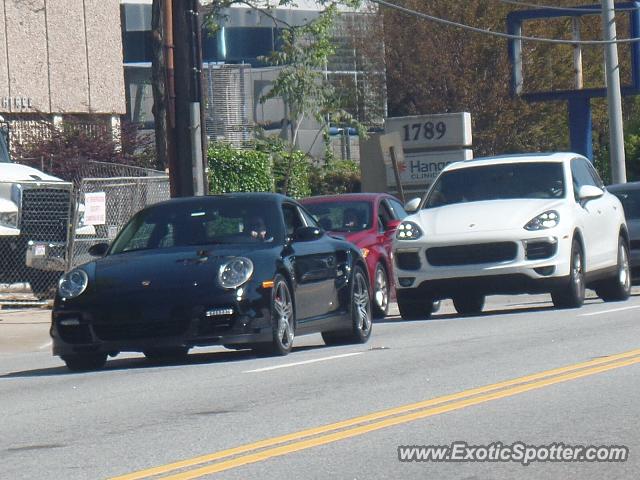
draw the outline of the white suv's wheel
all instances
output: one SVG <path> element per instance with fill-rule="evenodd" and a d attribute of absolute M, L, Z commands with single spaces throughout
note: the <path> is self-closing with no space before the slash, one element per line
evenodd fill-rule
<path fill-rule="evenodd" d="M 621 236 L 618 243 L 617 269 L 615 275 L 605 280 L 596 287 L 596 293 L 605 301 L 622 301 L 629 298 L 631 291 L 631 274 L 629 264 L 629 254 L 627 244 Z"/>
<path fill-rule="evenodd" d="M 551 293 L 555 308 L 578 308 L 582 306 L 584 302 L 585 292 L 584 254 L 581 245 L 577 239 L 574 239 L 572 244 L 569 282 L 563 287 Z"/>

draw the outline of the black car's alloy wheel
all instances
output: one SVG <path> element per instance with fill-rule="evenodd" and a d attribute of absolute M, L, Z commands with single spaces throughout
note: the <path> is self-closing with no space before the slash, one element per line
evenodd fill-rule
<path fill-rule="evenodd" d="M 585 287 L 584 254 L 581 245 L 575 238 L 572 243 L 569 282 L 561 289 L 552 292 L 552 300 L 556 308 L 578 308 L 583 305 L 585 296 Z"/>
<path fill-rule="evenodd" d="M 472 315 L 481 313 L 485 302 L 485 296 L 483 295 L 470 293 L 465 295 L 458 295 L 453 297 L 453 301 L 454 307 L 459 314 L 464 315 Z"/>
<path fill-rule="evenodd" d="M 630 270 L 628 246 L 624 239 L 620 236 L 618 244 L 617 269 L 616 274 L 612 277 L 602 282 L 596 289 L 596 293 L 605 301 L 623 301 L 629 298 L 631 291 L 631 274 Z"/>
<path fill-rule="evenodd" d="M 378 263 L 375 270 L 374 281 L 374 302 L 373 306 L 375 318 L 383 318 L 388 314 L 389 302 L 389 293 L 390 291 L 389 282 L 385 268 L 381 263 Z"/>
<path fill-rule="evenodd" d="M 259 353 L 266 353 L 276 355 L 287 355 L 292 349 L 295 333 L 295 320 L 294 307 L 290 290 L 286 280 L 281 275 L 277 275 L 274 280 L 274 285 L 272 289 L 271 304 L 272 326 L 272 342 L 269 344 L 261 344 L 255 345 L 254 349 Z"/>
<path fill-rule="evenodd" d="M 107 360 L 107 354 L 99 353 L 89 353 L 85 354 L 78 354 L 66 355 L 61 357 L 70 371 L 89 371 L 102 369 L 105 365 Z"/>
<path fill-rule="evenodd" d="M 351 302 L 350 311 L 352 324 L 350 331 L 340 332 L 323 332 L 322 337 L 327 345 L 333 345 L 353 343 L 366 343 L 370 337 L 372 330 L 372 314 L 370 293 L 365 273 L 361 267 L 356 266 L 352 277 L 351 298 Z"/>

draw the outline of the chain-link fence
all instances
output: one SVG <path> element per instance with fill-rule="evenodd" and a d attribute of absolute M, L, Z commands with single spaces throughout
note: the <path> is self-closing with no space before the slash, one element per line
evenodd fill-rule
<path fill-rule="evenodd" d="M 69 256 L 68 269 L 92 260 L 87 250 L 93 245 L 100 243 L 110 243 L 121 229 L 132 216 L 144 207 L 170 198 L 169 181 L 168 176 L 149 176 L 141 177 L 87 178 L 81 180 L 78 189 L 78 200 L 73 222 L 75 226 L 69 246 Z"/>
<path fill-rule="evenodd" d="M 131 166 L 84 160 L 72 182 L 57 181 L 40 171 L 15 171 L 16 181 L 11 181 L 5 174 L 0 182 L 0 303 L 15 303 L 49 299 L 53 297 L 58 280 L 65 270 L 91 260 L 87 250 L 96 243 L 110 242 L 129 219 L 138 211 L 148 205 L 170 198 L 168 176 L 163 172 Z M 24 176 L 33 178 L 25 181 Z"/>

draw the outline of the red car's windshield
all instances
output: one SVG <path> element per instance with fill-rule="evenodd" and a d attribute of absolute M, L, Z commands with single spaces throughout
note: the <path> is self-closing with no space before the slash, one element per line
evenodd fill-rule
<path fill-rule="evenodd" d="M 305 208 L 317 219 L 319 224 L 324 230 L 338 232 L 353 232 L 367 230 L 371 228 L 372 224 L 372 207 L 370 203 L 365 201 L 352 201 L 348 202 L 336 201 L 326 202 L 309 203 L 305 204 Z"/>

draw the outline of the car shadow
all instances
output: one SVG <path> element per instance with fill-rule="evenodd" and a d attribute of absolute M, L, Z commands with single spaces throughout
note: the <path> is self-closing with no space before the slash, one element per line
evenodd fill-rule
<path fill-rule="evenodd" d="M 405 322 L 430 322 L 442 320 L 454 320 L 461 319 L 478 318 L 490 316 L 498 316 L 515 315 L 556 310 L 551 301 L 532 301 L 530 302 L 520 302 L 516 304 L 506 305 L 499 308 L 493 307 L 487 310 L 483 310 L 481 313 L 464 315 L 455 312 L 441 313 L 435 313 L 429 318 L 413 320 L 403 320 L 400 315 L 387 316 L 381 319 L 374 319 L 374 324 L 379 324 Z M 603 303 L 598 297 L 585 300 L 585 305 L 592 304 Z M 631 296 L 640 296 L 639 292 Z"/>
<path fill-rule="evenodd" d="M 253 360 L 259 358 L 269 358 L 269 356 L 257 354 L 250 349 L 244 350 L 227 350 L 212 352 L 192 352 L 186 358 L 175 361 L 159 362 L 152 362 L 142 356 L 138 357 L 109 359 L 103 369 L 95 371 L 83 372 L 71 372 L 66 366 L 62 366 L 12 372 L 0 375 L 0 379 L 7 378 L 18 378 L 41 377 L 90 373 L 94 374 L 104 372 L 122 370 L 133 370 L 193 365 L 215 364 Z M 328 347 L 322 344 L 316 345 L 306 345 L 293 348 L 292 353 L 315 350 Z"/>

